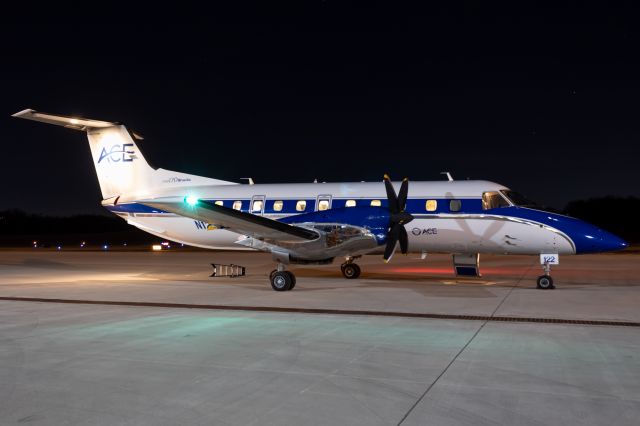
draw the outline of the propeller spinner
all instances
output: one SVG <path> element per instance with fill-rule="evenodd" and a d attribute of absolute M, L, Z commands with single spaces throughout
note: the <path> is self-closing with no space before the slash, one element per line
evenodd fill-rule
<path fill-rule="evenodd" d="M 387 233 L 387 241 L 383 257 L 387 263 L 394 254 L 398 241 L 400 245 L 401 253 L 406 254 L 408 249 L 408 236 L 404 225 L 412 221 L 414 218 L 411 214 L 405 211 L 408 192 L 408 178 L 403 179 L 398 195 L 397 195 L 388 175 L 384 174 L 384 182 L 388 200 L 388 205 L 390 214 L 389 227 Z"/>

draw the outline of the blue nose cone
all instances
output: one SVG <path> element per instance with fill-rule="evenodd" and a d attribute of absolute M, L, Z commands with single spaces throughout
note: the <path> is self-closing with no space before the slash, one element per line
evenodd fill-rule
<path fill-rule="evenodd" d="M 613 234 L 589 224 L 582 222 L 580 226 L 576 227 L 569 235 L 574 242 L 576 247 L 576 254 L 592 253 L 607 252 L 621 250 L 629 246 L 624 240 Z"/>

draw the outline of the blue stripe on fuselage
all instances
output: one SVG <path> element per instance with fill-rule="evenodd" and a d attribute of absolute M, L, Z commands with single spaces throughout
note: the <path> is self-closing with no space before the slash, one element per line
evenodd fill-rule
<path fill-rule="evenodd" d="M 481 199 L 453 199 L 461 202 L 461 207 L 459 211 L 451 211 L 450 206 L 451 198 L 441 199 L 431 197 L 429 198 L 411 198 L 407 200 L 406 210 L 413 214 L 425 213 L 432 214 L 450 213 L 454 214 L 458 214 L 483 213 Z M 273 207 L 275 199 L 266 199 L 264 207 L 264 213 L 281 215 L 284 214 L 305 214 L 315 212 L 316 206 L 316 199 L 306 199 L 306 207 L 304 211 L 297 211 L 297 203 L 299 200 L 293 199 L 287 200 L 283 200 L 283 205 L 281 210 L 276 211 Z M 109 210 L 113 212 L 140 213 L 168 213 L 162 210 L 153 208 L 137 203 L 130 203 L 128 204 L 123 204 L 104 206 Z M 381 203 L 381 207 L 386 207 L 388 201 L 384 199 L 365 199 L 351 198 L 356 201 L 356 207 L 369 207 L 372 200 L 379 200 Z M 241 199 L 239 200 L 222 200 L 225 207 L 232 207 L 234 201 L 242 201 L 242 206 L 240 211 L 249 212 L 251 199 Z M 332 209 L 344 208 L 347 198 L 334 198 L 332 202 Z M 434 200 L 438 202 L 435 211 L 426 211 L 425 206 L 427 200 Z M 202 201 L 211 202 L 219 199 L 202 200 Z"/>
<path fill-rule="evenodd" d="M 507 207 L 485 210 L 484 214 L 493 214 L 527 220 L 543 224 L 562 232 L 573 241 L 577 254 L 595 253 L 619 250 L 623 249 L 627 247 L 627 243 L 618 237 L 593 225 L 578 219 L 554 213 L 523 207 L 512 206 Z"/>
<path fill-rule="evenodd" d="M 554 213 L 529 208 L 513 206 L 482 210 L 482 199 L 461 199 L 461 211 L 451 212 L 449 206 L 450 199 L 436 199 L 439 205 L 435 211 L 429 212 L 425 210 L 426 199 L 414 199 L 407 200 L 407 212 L 417 215 L 439 215 L 444 213 L 453 216 L 474 214 L 493 215 L 516 218 L 546 225 L 563 233 L 572 240 L 578 254 L 619 250 L 624 248 L 628 245 L 620 238 L 610 233 L 578 219 Z M 295 201 L 285 202 L 287 208 L 277 212 L 278 215 L 286 214 L 291 216 L 277 219 L 287 223 L 298 223 L 315 221 L 319 223 L 341 223 L 368 228 L 374 233 L 380 242 L 388 224 L 388 214 L 385 207 L 369 207 L 370 200 L 356 199 L 360 206 L 336 208 L 319 212 L 311 211 L 315 206 L 314 200 L 307 200 L 307 212 L 288 211 L 295 209 Z M 169 213 L 137 203 L 104 206 L 113 213 Z M 244 198 L 242 210 L 246 212 L 251 201 Z M 265 213 L 270 214 L 276 213 L 268 209 Z M 273 199 L 266 202 L 273 205 Z M 339 205 L 344 205 L 344 199 L 341 203 L 335 203 Z M 232 202 L 225 200 L 225 204 Z"/>

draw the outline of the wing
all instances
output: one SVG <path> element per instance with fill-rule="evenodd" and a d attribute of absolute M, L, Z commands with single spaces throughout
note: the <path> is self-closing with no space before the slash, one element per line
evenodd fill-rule
<path fill-rule="evenodd" d="M 227 229 L 234 232 L 261 240 L 268 240 L 280 242 L 305 242 L 315 240 L 321 235 L 317 232 L 303 227 L 288 224 L 252 214 L 243 212 L 198 199 L 188 204 L 183 198 L 172 197 L 137 201 L 138 203 L 208 223 L 218 227 Z"/>

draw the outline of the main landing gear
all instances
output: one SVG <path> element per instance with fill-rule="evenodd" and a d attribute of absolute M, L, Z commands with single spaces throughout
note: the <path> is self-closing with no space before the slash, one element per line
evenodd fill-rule
<path fill-rule="evenodd" d="M 539 276 L 537 279 L 537 288 L 546 290 L 549 289 L 555 289 L 555 286 L 552 277 L 550 276 L 551 272 L 551 265 L 548 261 L 543 264 L 544 275 Z"/>
<path fill-rule="evenodd" d="M 355 257 L 347 257 L 346 262 L 341 265 L 341 271 L 344 277 L 348 279 L 355 279 L 359 277 L 361 273 L 361 269 L 358 264 L 353 263 L 355 259 L 360 256 Z"/>
<path fill-rule="evenodd" d="M 292 272 L 284 270 L 284 264 L 278 264 L 278 269 L 273 270 L 270 274 L 270 280 L 273 290 L 278 291 L 287 291 L 291 290 L 295 287 L 296 283 L 296 277 Z"/>

